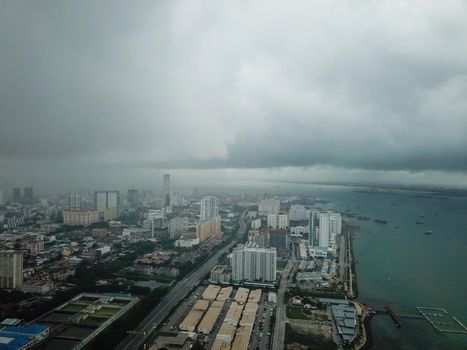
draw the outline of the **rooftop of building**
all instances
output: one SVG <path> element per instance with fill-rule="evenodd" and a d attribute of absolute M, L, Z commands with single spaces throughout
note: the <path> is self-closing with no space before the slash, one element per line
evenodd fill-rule
<path fill-rule="evenodd" d="M 216 285 L 210 284 L 205 290 L 202 295 L 202 297 L 203 299 L 214 300 L 221 289 L 221 287 Z"/>
<path fill-rule="evenodd" d="M 204 311 L 208 309 L 210 303 L 209 300 L 207 300 L 199 299 L 194 305 L 192 309 L 195 310 L 199 310 Z"/>
<path fill-rule="evenodd" d="M 218 294 L 216 300 L 223 301 L 227 300 L 230 296 L 231 292 L 232 294 L 233 287 L 225 287 L 221 289 Z"/>
<path fill-rule="evenodd" d="M 240 287 L 237 291 L 235 295 L 234 300 L 240 303 L 245 303 L 248 298 L 249 293 L 249 289 Z"/>
<path fill-rule="evenodd" d="M 248 297 L 248 302 L 258 303 L 260 301 L 262 293 L 262 290 L 260 289 L 257 289 L 250 291 L 249 298 Z"/>

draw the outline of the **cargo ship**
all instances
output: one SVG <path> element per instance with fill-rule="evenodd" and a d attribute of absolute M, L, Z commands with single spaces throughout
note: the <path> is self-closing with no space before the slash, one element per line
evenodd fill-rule
<path fill-rule="evenodd" d="M 426 231 L 425 232 L 426 235 L 431 235 L 433 233 L 432 230 L 428 230 Z"/>
<path fill-rule="evenodd" d="M 377 223 L 383 224 L 387 224 L 387 220 L 378 219 L 374 219 L 374 222 Z"/>

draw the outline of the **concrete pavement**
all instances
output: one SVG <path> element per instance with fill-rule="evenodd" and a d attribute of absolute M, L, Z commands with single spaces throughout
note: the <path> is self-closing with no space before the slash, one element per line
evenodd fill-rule
<path fill-rule="evenodd" d="M 282 273 L 281 279 L 277 296 L 277 304 L 275 325 L 272 343 L 272 350 L 283 350 L 284 346 L 286 318 L 286 305 L 284 302 L 284 298 L 285 292 L 287 288 L 289 275 L 292 270 L 295 263 L 295 254 L 293 253 Z"/>

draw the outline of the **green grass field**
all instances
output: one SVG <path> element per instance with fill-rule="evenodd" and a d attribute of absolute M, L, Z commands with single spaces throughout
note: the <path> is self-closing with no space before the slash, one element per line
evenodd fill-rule
<path fill-rule="evenodd" d="M 288 318 L 297 319 L 310 319 L 304 315 L 299 307 L 287 307 L 286 311 L 286 315 Z"/>

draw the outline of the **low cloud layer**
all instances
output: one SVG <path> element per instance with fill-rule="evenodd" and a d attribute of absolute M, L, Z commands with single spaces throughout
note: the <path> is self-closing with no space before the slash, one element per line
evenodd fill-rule
<path fill-rule="evenodd" d="M 0 14 L 0 41 L 2 56 L 0 65 L 0 163 L 9 182 L 27 168 L 30 176 L 36 168 L 45 177 L 47 163 L 51 178 L 67 174 L 75 167 L 92 174 L 100 169 L 159 168 L 233 168 L 330 167 L 371 171 L 427 171 L 465 173 L 467 168 L 467 3 L 463 1 L 365 1 L 356 3 L 336 0 L 283 2 L 256 0 L 252 1 L 149 1 L 127 2 L 102 1 L 58 2 L 4 2 Z"/>

